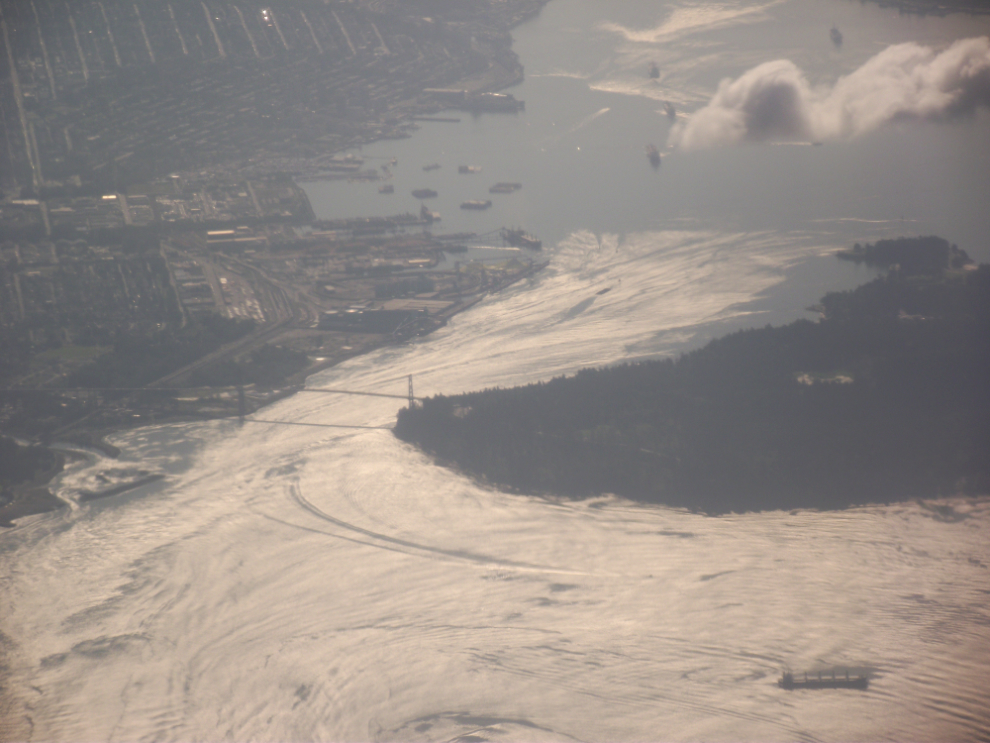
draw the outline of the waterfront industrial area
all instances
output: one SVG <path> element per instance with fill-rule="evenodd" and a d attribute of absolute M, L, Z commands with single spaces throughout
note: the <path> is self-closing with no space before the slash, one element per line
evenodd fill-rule
<path fill-rule="evenodd" d="M 490 233 L 442 233 L 440 215 L 423 206 L 419 213 L 317 221 L 301 183 L 322 180 L 382 180 L 387 194 L 391 163 L 380 166 L 346 150 L 373 140 L 404 137 L 445 109 L 478 113 L 522 110 L 524 103 L 499 90 L 523 77 L 508 29 L 539 11 L 545 0 L 521 0 L 442 7 L 437 3 L 335 0 L 303 3 L 209 2 L 128 3 L 112 0 L 58 6 L 49 0 L 33 0 L 0 10 L 0 118 L 4 142 L 0 150 L 0 430 L 29 442 L 73 441 L 110 450 L 101 437 L 114 430 L 153 422 L 244 415 L 300 387 L 307 375 L 360 353 L 428 333 L 480 299 L 539 270 L 539 240 L 514 227 Z M 522 184 L 493 184 L 491 193 L 511 193 Z"/>
<path fill-rule="evenodd" d="M 199 183 L 190 191 L 182 190 L 179 178 L 168 178 L 178 192 L 161 196 L 115 194 L 61 208 L 58 219 L 75 221 L 76 237 L 6 240 L 0 244 L 0 324 L 11 348 L 21 351 L 23 365 L 7 362 L 4 381 L 8 390 L 59 389 L 80 376 L 97 356 L 111 353 L 123 335 L 148 337 L 170 326 L 179 329 L 221 318 L 234 325 L 236 338 L 174 370 L 164 365 L 155 379 L 131 379 L 127 386 L 174 387 L 195 381 L 195 371 L 219 366 L 225 359 L 244 359 L 264 345 L 277 346 L 307 356 L 283 381 L 297 385 L 306 374 L 368 349 L 425 334 L 483 296 L 528 275 L 541 266 L 534 244 L 519 248 L 518 230 L 492 235 L 434 233 L 435 213 L 329 220 L 312 220 L 306 194 L 290 180 L 271 179 L 219 185 Z M 133 201 L 154 204 L 155 224 L 131 229 L 126 218 L 115 229 L 104 226 L 114 217 L 131 210 Z M 99 419 L 107 426 L 145 417 L 128 397 L 102 407 Z M 40 202 L 18 199 L 4 215 L 22 224 L 41 217 Z M 21 409 L 19 397 L 9 394 L 0 420 L 9 424 Z M 486 260 L 473 259 L 470 246 L 487 243 L 501 248 Z M 67 423 L 56 413 L 49 428 L 35 413 L 31 425 L 40 430 L 61 430 Z M 164 224 L 162 205 L 189 215 L 175 225 Z M 218 397 L 211 391 L 205 394 L 212 412 Z M 61 394 L 74 399 L 87 393 L 68 390 Z M 94 386 L 115 387 L 110 379 Z"/>

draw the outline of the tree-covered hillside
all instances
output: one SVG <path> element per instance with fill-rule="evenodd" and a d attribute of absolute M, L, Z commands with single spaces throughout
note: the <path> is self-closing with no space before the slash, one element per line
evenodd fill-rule
<path fill-rule="evenodd" d="M 465 471 L 503 487 L 577 497 L 606 493 L 713 513 L 795 507 L 839 508 L 854 504 L 990 490 L 990 265 L 960 267 L 959 252 L 930 243 L 945 259 L 910 261 L 933 266 L 925 273 L 894 264 L 885 275 L 851 292 L 829 294 L 822 300 L 823 320 L 737 332 L 678 359 L 583 370 L 574 376 L 512 389 L 497 389 L 450 397 L 439 396 L 399 413 L 395 434 Z M 894 250 L 916 257 L 923 238 L 898 240 Z M 891 246 L 883 245 L 885 262 Z"/>

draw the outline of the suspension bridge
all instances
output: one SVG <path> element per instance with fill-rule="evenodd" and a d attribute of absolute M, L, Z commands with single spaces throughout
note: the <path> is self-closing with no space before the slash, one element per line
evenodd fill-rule
<path fill-rule="evenodd" d="M 13 394 L 61 394 L 72 393 L 96 395 L 103 394 L 124 393 L 124 397 L 138 393 L 163 393 L 175 396 L 182 393 L 202 392 L 206 390 L 213 392 L 237 392 L 238 416 L 240 423 L 261 423 L 265 424 L 354 429 L 390 429 L 390 426 L 378 426 L 270 420 L 248 417 L 246 395 L 243 385 L 213 387 L 75 387 L 53 388 L 5 388 L 0 391 L 0 395 Z M 378 397 L 405 400 L 411 409 L 422 399 L 414 396 L 413 379 L 411 373 L 408 377 L 408 390 L 406 395 L 368 390 L 352 390 L 336 388 L 306 387 L 298 388 L 293 392 L 300 393 L 330 394 Z M 54 433 L 57 434 L 77 425 L 97 411 L 92 409 L 83 418 L 64 426 Z"/>

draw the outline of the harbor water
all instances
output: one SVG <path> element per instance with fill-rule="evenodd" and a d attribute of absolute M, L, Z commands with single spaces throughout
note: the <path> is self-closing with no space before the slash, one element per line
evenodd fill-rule
<path fill-rule="evenodd" d="M 53 485 L 71 508 L 23 520 L 0 536 L 0 740 L 761 740 L 982 740 L 990 738 L 985 669 L 990 665 L 988 498 L 944 498 L 823 513 L 802 510 L 711 517 L 624 501 L 607 494 L 581 503 L 499 491 L 439 465 L 388 431 L 216 421 L 143 428 L 112 437 L 122 456 L 72 465 Z M 379 196 L 376 184 L 326 182 L 306 185 L 317 215 L 330 218 L 417 210 L 412 188 L 435 188 L 444 231 L 488 233 L 518 225 L 543 239 L 547 269 L 479 303 L 430 336 L 347 361 L 308 380 L 310 386 L 404 394 L 409 373 L 420 396 L 542 381 L 587 366 L 674 355 L 733 329 L 801 318 L 825 290 L 852 287 L 873 274 L 833 258 L 838 247 L 887 236 L 936 233 L 987 261 L 990 124 L 986 111 L 955 120 L 893 122 L 857 137 L 813 144 L 725 146 L 691 152 L 667 146 L 672 123 L 661 103 L 672 100 L 680 120 L 706 105 L 721 80 L 773 59 L 789 58 L 817 85 L 829 85 L 890 45 L 908 41 L 935 47 L 990 31 L 990 17 L 917 18 L 869 4 L 812 0 L 728 4 L 554 1 L 513 35 L 528 78 L 511 92 L 527 102 L 524 114 L 462 116 L 461 123 L 425 122 L 412 139 L 367 145 L 361 154 L 380 165 L 394 157 L 394 196 Z M 368 397 L 296 394 L 265 409 L 263 419 L 326 425 L 390 426 L 402 401 Z M 776 685 L 785 667 L 797 672 L 841 668 L 870 675 L 869 689 L 791 690 Z M 82 503 L 77 496 L 102 472 L 130 466 L 167 477 L 118 497 Z M 460 201 L 490 198 L 489 211 L 462 212 Z M 524 184 L 515 194 L 487 194 L 499 180 Z M 649 142 L 664 154 L 657 170 L 646 159 Z M 833 23 L 845 36 L 840 50 L 828 38 Z M 478 165 L 482 173 L 458 175 L 460 164 Z M 646 73 L 653 59 L 661 71 L 655 84 Z"/>

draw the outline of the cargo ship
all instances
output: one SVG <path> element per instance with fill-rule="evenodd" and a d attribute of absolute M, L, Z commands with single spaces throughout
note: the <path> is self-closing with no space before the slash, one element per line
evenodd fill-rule
<path fill-rule="evenodd" d="M 388 185 L 383 185 L 378 188 L 378 192 L 381 194 L 390 194 L 394 193 L 394 185 L 390 184 L 386 184 Z"/>
<path fill-rule="evenodd" d="M 517 99 L 511 94 L 489 93 L 483 93 L 475 95 L 466 96 L 463 107 L 470 111 L 477 112 L 507 112 L 514 113 L 524 110 L 525 102 Z"/>
<path fill-rule="evenodd" d="M 461 209 L 480 210 L 484 210 L 490 208 L 493 203 L 489 200 L 472 200 L 461 203 L 460 207 Z"/>
<path fill-rule="evenodd" d="M 438 192 L 434 190 L 426 188 L 412 190 L 412 194 L 415 198 L 420 199 L 434 198 L 438 196 Z"/>
<path fill-rule="evenodd" d="M 480 173 L 482 169 L 480 166 L 466 165 L 460 165 L 458 168 L 458 174 L 473 174 Z"/>
<path fill-rule="evenodd" d="M 664 112 L 670 120 L 674 120 L 676 117 L 676 111 L 674 105 L 668 101 L 663 102 L 663 108 Z"/>
<path fill-rule="evenodd" d="M 439 163 L 435 163 L 423 166 L 423 171 L 429 172 L 430 171 L 438 169 L 441 167 Z"/>
<path fill-rule="evenodd" d="M 489 188 L 489 193 L 511 193 L 522 188 L 522 183 L 506 182 L 500 182 Z"/>
<path fill-rule="evenodd" d="M 836 675 L 834 668 L 828 676 L 819 671 L 816 675 L 809 676 L 806 672 L 802 678 L 797 678 L 789 671 L 783 673 L 782 677 L 777 681 L 780 687 L 788 690 L 801 689 L 829 689 L 838 688 L 867 689 L 869 681 L 866 675 L 858 674 L 851 677 L 847 669 L 844 675 Z"/>
<path fill-rule="evenodd" d="M 651 79 L 655 79 L 659 78 L 660 72 L 659 68 L 655 62 L 651 62 L 649 67 L 648 74 Z"/>
<path fill-rule="evenodd" d="M 542 241 L 528 234 L 523 229 L 506 228 L 501 229 L 501 235 L 503 242 L 510 246 L 517 247 L 523 247 L 534 250 L 540 250 L 542 247 Z"/>
<path fill-rule="evenodd" d="M 830 36 L 831 40 L 836 47 L 841 47 L 843 40 L 843 36 L 841 32 L 840 32 L 834 25 L 830 31 Z"/>
<path fill-rule="evenodd" d="M 463 89 L 449 89 L 427 88 L 422 92 L 437 101 L 462 110 L 474 112 L 504 112 L 515 113 L 525 109 L 525 101 L 517 100 L 512 94 L 490 93 L 473 94 Z M 452 120 L 450 119 L 433 119 L 437 120 Z"/>

